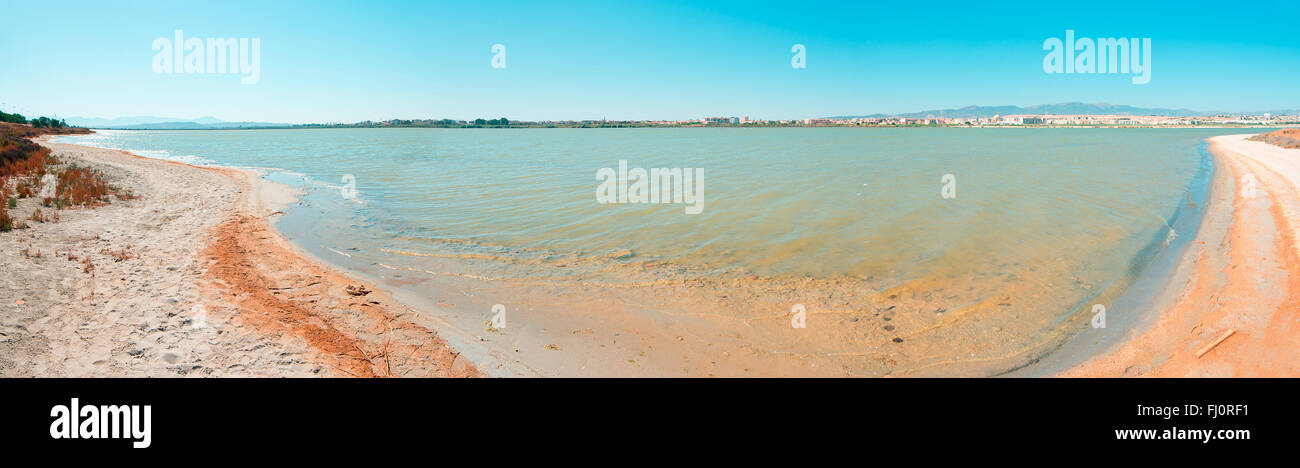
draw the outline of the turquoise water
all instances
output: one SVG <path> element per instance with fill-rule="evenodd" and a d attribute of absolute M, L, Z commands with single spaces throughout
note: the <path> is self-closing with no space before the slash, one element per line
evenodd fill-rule
<path fill-rule="evenodd" d="M 307 195 L 282 223 L 282 230 L 295 241 L 338 254 L 344 263 L 379 264 L 415 271 L 446 267 L 453 258 L 460 272 L 495 278 L 539 278 L 610 283 L 652 280 L 658 275 L 675 278 L 795 278 L 821 281 L 856 280 L 878 291 L 910 291 L 952 307 L 1016 303 L 1014 308 L 987 312 L 1037 316 L 1027 333 L 1046 333 L 1089 302 L 1122 294 L 1179 221 L 1193 229 L 1211 164 L 1202 140 L 1221 129 L 866 129 L 841 128 L 677 129 L 346 129 L 186 131 L 111 131 L 62 139 L 67 142 L 135 151 L 144 155 L 193 163 L 259 168 L 268 178 L 307 189 Z M 687 215 L 684 204 L 599 204 L 597 171 L 617 167 L 622 159 L 629 167 L 703 168 L 703 211 Z M 955 177 L 955 198 L 943 198 L 945 175 Z M 355 199 L 346 198 L 347 175 L 355 179 Z M 649 262 L 670 265 L 650 273 L 639 267 Z"/>

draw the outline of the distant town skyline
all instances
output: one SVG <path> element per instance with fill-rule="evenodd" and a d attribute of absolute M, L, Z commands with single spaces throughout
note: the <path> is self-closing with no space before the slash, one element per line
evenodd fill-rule
<path fill-rule="evenodd" d="M 1183 109 L 1140 108 L 1117 104 L 1071 102 L 1067 103 L 1026 106 L 970 106 L 890 114 L 871 114 L 851 116 L 831 116 L 799 119 L 767 118 L 748 116 L 709 116 L 685 119 L 649 119 L 629 120 L 607 119 L 544 119 L 523 121 L 529 123 L 635 122 L 661 124 L 688 124 L 697 122 L 703 125 L 733 125 L 774 123 L 860 123 L 864 122 L 963 123 L 995 123 L 998 117 L 1025 116 L 1059 117 L 1035 123 L 1080 123 L 1075 119 L 1059 119 L 1071 116 L 1103 116 L 1166 117 L 1171 119 L 1141 119 L 1154 122 L 1171 122 L 1175 119 L 1187 122 L 1211 120 L 1219 121 L 1254 122 L 1286 118 L 1300 120 L 1300 109 L 1276 109 L 1266 112 L 1220 112 Z M 396 120 L 423 122 L 443 120 L 471 123 L 482 120 L 489 124 L 495 124 L 494 119 L 444 119 L 433 117 L 414 119 L 373 119 L 355 122 L 313 122 L 303 123 L 243 121 L 239 122 L 226 121 L 209 116 L 195 118 L 148 116 L 129 116 L 110 118 L 67 116 L 70 124 L 99 128 L 126 128 L 139 125 L 193 123 L 209 128 L 221 128 L 278 125 L 322 125 L 390 122 Z M 150 128 L 188 128 L 176 125 L 150 126 Z"/>
<path fill-rule="evenodd" d="M 684 5 L 670 2 L 568 3 L 564 4 L 383 2 L 370 4 L 236 1 L 207 4 L 72 1 L 57 11 L 26 2 L 7 6 L 16 21 L 0 31 L 0 42 L 18 46 L 0 48 L 0 110 L 33 115 L 110 118 L 142 115 L 298 124 L 396 119 L 629 120 L 682 120 L 716 116 L 750 116 L 755 119 L 788 120 L 878 114 L 888 115 L 976 105 L 1033 105 L 1076 101 L 1211 112 L 1258 113 L 1300 108 L 1300 42 L 1289 23 L 1300 14 L 1300 4 L 1283 1 L 1255 2 L 1248 8 L 1227 4 L 1091 3 L 1085 8 L 1038 2 L 983 4 L 932 2 L 920 4 L 790 4 L 755 1 Z M 1045 43 L 1068 35 L 1089 38 L 1150 38 L 1149 82 L 1136 86 L 1128 75 L 1044 73 Z M 202 73 L 217 63 L 237 67 L 238 61 L 224 55 L 200 64 L 183 52 L 192 39 L 198 48 L 224 50 L 225 39 L 245 40 L 259 52 L 256 72 Z M 160 52 L 163 41 L 176 55 Z M 182 44 L 171 44 L 182 30 Z"/>

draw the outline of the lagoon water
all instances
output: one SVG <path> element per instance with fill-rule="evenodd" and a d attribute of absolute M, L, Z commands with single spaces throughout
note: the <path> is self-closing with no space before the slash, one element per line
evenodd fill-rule
<path fill-rule="evenodd" d="M 306 195 L 279 225 L 292 240 L 345 266 L 381 265 L 408 275 L 455 273 L 504 281 L 547 281 L 629 286 L 663 278 L 712 281 L 717 289 L 745 288 L 743 281 L 762 279 L 792 285 L 784 296 L 818 301 L 820 284 L 852 284 L 955 317 L 934 326 L 961 333 L 965 325 L 1011 330 L 1018 335 L 1011 346 L 1023 346 L 1076 324 L 1090 303 L 1104 303 L 1124 293 L 1152 256 L 1192 237 L 1213 163 L 1202 142 L 1214 129 L 665 128 L 661 129 L 343 129 L 181 131 L 106 131 L 61 140 L 193 163 L 255 168 L 272 180 L 304 188 Z M 596 201 L 597 170 L 617 167 L 621 159 L 631 167 L 704 168 L 703 213 L 688 215 L 681 204 L 601 204 Z M 944 176 L 953 175 L 955 198 L 943 198 Z"/>

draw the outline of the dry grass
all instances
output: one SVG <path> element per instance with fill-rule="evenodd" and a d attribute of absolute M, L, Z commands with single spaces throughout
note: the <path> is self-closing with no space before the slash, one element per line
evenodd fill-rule
<path fill-rule="evenodd" d="M 9 193 L 7 188 L 3 183 L 3 179 L 0 179 L 0 200 L 6 201 L 5 205 L 0 205 L 0 232 L 4 232 L 11 231 L 15 226 L 12 218 L 8 213 L 7 208 L 13 208 L 16 204 L 16 200 L 9 197 Z"/>
<path fill-rule="evenodd" d="M 46 174 L 54 173 L 59 162 L 50 154 L 50 150 L 30 141 L 30 137 L 49 134 L 66 134 L 89 133 L 87 129 L 73 128 L 34 128 L 29 125 L 0 123 L 0 233 L 26 226 L 15 220 L 8 210 L 18 207 L 18 199 L 36 197 L 41 191 L 41 180 Z M 43 206 L 58 209 L 71 205 L 93 205 L 106 203 L 108 194 L 115 194 L 116 190 L 104 182 L 103 174 L 73 166 L 57 172 L 59 180 L 59 194 L 42 200 Z M 30 216 L 30 220 L 37 222 L 57 221 L 59 217 L 56 211 L 46 214 L 39 209 Z M 128 192 L 118 198 L 129 199 L 135 196 Z"/>
<path fill-rule="evenodd" d="M 18 198 L 28 198 L 36 196 L 39 192 L 40 188 L 37 182 L 38 178 L 36 177 L 28 177 L 14 176 L 15 178 L 20 177 L 16 182 L 15 189 Z"/>
<path fill-rule="evenodd" d="M 7 139 L 7 145 L 0 149 L 0 179 L 16 177 L 30 174 L 39 170 L 45 166 L 50 151 L 25 139 Z"/>
<path fill-rule="evenodd" d="M 64 169 L 58 173 L 58 182 L 57 199 L 65 200 L 72 205 L 91 206 L 101 205 L 108 202 L 108 196 L 113 189 L 106 182 L 103 174 L 97 171 L 78 167 L 73 165 Z"/>
<path fill-rule="evenodd" d="M 60 217 L 57 211 L 51 211 L 47 214 L 38 208 L 29 216 L 28 220 L 31 221 L 41 223 L 52 223 L 60 221 Z"/>
<path fill-rule="evenodd" d="M 103 173 L 92 169 L 63 164 L 45 148 L 27 139 L 36 136 L 50 134 L 90 133 L 87 129 L 54 128 L 36 128 L 26 125 L 0 123 L 0 232 L 26 228 L 27 224 L 14 218 L 10 211 L 18 207 L 19 199 L 33 198 L 42 195 L 42 180 L 52 174 L 57 181 L 56 186 L 45 192 L 39 203 L 45 210 L 38 208 L 28 216 L 27 220 L 38 223 L 57 222 L 60 218 L 58 211 L 71 207 L 81 206 L 92 207 L 108 204 L 113 196 L 122 201 L 137 198 L 134 194 L 108 184 Z"/>
<path fill-rule="evenodd" d="M 131 250 L 131 246 L 127 246 L 117 251 L 114 251 L 106 249 L 102 249 L 100 253 L 108 256 L 114 259 L 115 262 L 120 262 L 138 257 Z"/>

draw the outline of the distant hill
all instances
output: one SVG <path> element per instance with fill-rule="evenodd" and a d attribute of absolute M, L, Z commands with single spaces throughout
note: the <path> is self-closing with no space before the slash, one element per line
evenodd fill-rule
<path fill-rule="evenodd" d="M 169 117 L 135 116 L 133 117 L 121 117 L 112 119 L 83 117 L 69 117 L 65 119 L 70 125 L 90 128 L 107 129 L 214 129 L 237 128 L 275 127 L 286 127 L 292 124 L 265 122 L 228 122 L 212 117 L 203 117 L 192 119 L 188 119 Z"/>
<path fill-rule="evenodd" d="M 899 114 L 877 114 L 858 116 L 843 116 L 827 117 L 834 119 L 899 117 L 908 118 L 985 118 L 997 115 L 1035 114 L 1096 115 L 1139 115 L 1162 116 L 1204 116 L 1221 114 L 1221 112 L 1205 112 L 1185 109 L 1145 108 L 1123 105 L 1115 105 L 1103 103 L 1095 103 L 1069 102 L 1069 103 L 1037 105 L 1025 107 L 1011 105 L 997 106 L 969 106 L 961 108 L 923 111 Z M 1288 111 L 1273 112 L 1280 114 Z"/>
<path fill-rule="evenodd" d="M 133 125 L 112 127 L 90 127 L 93 128 L 99 128 L 123 130 L 181 130 L 190 129 L 194 130 L 217 129 L 250 128 L 291 127 L 292 124 L 264 122 L 224 122 L 208 124 L 204 124 L 193 122 L 163 122 L 159 123 L 149 123 Z"/>
<path fill-rule="evenodd" d="M 203 117 L 191 119 L 172 117 L 142 116 L 127 116 L 115 118 L 106 118 L 84 117 L 75 116 L 64 119 L 71 124 L 88 127 L 119 127 L 133 125 L 158 123 L 173 122 L 191 122 L 203 124 L 221 123 L 225 121 L 211 117 Z"/>

